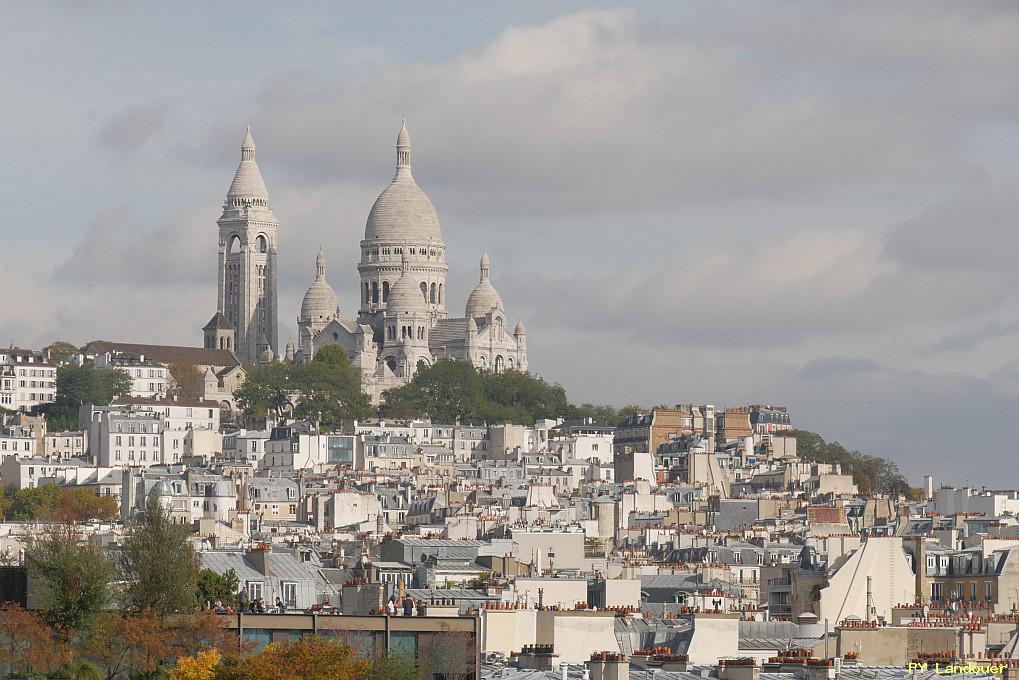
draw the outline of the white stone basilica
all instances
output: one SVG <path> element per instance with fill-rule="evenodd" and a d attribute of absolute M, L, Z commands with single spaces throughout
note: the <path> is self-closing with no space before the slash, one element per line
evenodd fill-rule
<path fill-rule="evenodd" d="M 486 370 L 527 370 L 526 333 L 520 321 L 510 332 L 503 300 L 490 280 L 490 263 L 487 254 L 481 257 L 479 282 L 468 298 L 463 317 L 449 317 L 446 307 L 446 251 L 437 214 L 427 195 L 418 187 L 411 173 L 411 140 L 405 124 L 398 134 L 395 178 L 376 200 L 368 216 L 358 266 L 360 303 L 356 313 L 342 313 L 337 295 L 327 281 L 325 256 L 321 249 L 317 257 L 315 279 L 303 299 L 298 322 L 298 348 L 289 343 L 283 356 L 290 361 L 309 361 L 323 346 L 340 345 L 361 371 L 364 390 L 377 402 L 384 390 L 407 383 L 418 369 L 445 358 L 465 361 Z M 244 196 L 236 196 L 232 185 L 220 223 L 219 312 L 206 328 L 206 345 L 230 343 L 231 331 L 247 322 L 244 334 L 237 333 L 237 350 L 244 362 L 268 361 L 277 356 L 275 325 L 276 293 L 276 223 L 269 207 L 268 194 L 254 165 L 254 145 L 248 132 L 245 138 L 238 178 L 244 169 Z M 231 270 L 231 242 L 236 233 L 239 251 L 235 268 Z M 272 311 L 272 320 L 265 320 L 263 313 Z M 250 279 L 243 273 L 253 268 Z"/>

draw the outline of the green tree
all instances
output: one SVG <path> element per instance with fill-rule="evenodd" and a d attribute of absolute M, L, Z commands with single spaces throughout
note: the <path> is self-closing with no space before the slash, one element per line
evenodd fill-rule
<path fill-rule="evenodd" d="M 175 523 L 163 507 L 156 495 L 152 494 L 146 500 L 144 516 L 130 528 L 122 549 L 123 571 L 127 580 L 126 601 L 128 608 L 137 612 L 150 611 L 160 615 L 191 612 L 196 609 L 199 568 L 198 559 L 190 543 L 190 529 L 184 524 Z"/>
<path fill-rule="evenodd" d="M 70 342 L 62 341 L 56 341 L 45 347 L 43 351 L 48 356 L 50 363 L 55 363 L 59 365 L 67 362 L 73 357 L 79 353 L 79 349 Z"/>
<path fill-rule="evenodd" d="M 561 386 L 549 384 L 539 377 L 531 375 L 524 371 L 508 370 L 497 373 L 491 372 L 481 372 L 488 412 L 488 421 L 507 420 L 511 422 L 531 425 L 536 419 L 566 417 L 572 413 L 565 391 Z"/>
<path fill-rule="evenodd" d="M 239 407 L 248 419 L 273 416 L 280 421 L 291 408 L 294 416 L 313 421 L 320 421 L 324 430 L 337 430 L 350 420 L 368 417 L 374 412 L 367 396 L 362 390 L 360 371 L 352 366 L 344 350 L 338 346 L 328 346 L 318 351 L 313 361 L 296 365 L 281 363 L 269 364 L 252 370 L 241 387 L 235 393 Z"/>
<path fill-rule="evenodd" d="M 80 366 L 66 365 L 57 368 L 57 401 L 65 401 L 78 405 L 85 404 L 108 405 L 114 397 L 130 393 L 132 381 L 126 370 L 111 368 L 97 368 L 87 365 Z"/>
<path fill-rule="evenodd" d="M 368 396 L 362 391 L 360 371 L 353 367 L 344 349 L 336 344 L 319 349 L 312 362 L 291 366 L 291 384 L 299 394 L 294 416 L 314 421 L 320 421 L 323 429 L 329 431 L 341 429 L 344 423 L 370 416 L 373 412 Z"/>
<path fill-rule="evenodd" d="M 11 514 L 14 520 L 26 521 L 51 520 L 55 518 L 57 508 L 60 502 L 63 490 L 55 484 L 44 484 L 36 487 L 20 489 L 13 491 L 11 502 Z"/>
<path fill-rule="evenodd" d="M 196 365 L 185 363 L 172 363 L 168 365 L 168 371 L 173 380 L 173 393 L 181 398 L 192 399 L 197 399 L 200 397 L 203 380 L 203 375 Z"/>
<path fill-rule="evenodd" d="M 27 555 L 27 567 L 33 583 L 37 584 L 37 594 L 45 620 L 52 625 L 70 630 L 87 631 L 111 600 L 111 583 L 116 569 L 101 547 L 85 541 L 74 527 L 67 525 L 52 525 L 43 535 L 31 541 Z"/>
<path fill-rule="evenodd" d="M 413 656 L 388 652 L 372 659 L 371 665 L 366 674 L 365 680 L 419 680 L 422 676 L 422 670 L 417 661 Z"/>
<path fill-rule="evenodd" d="M 249 372 L 244 382 L 234 393 L 238 406 L 247 418 L 267 418 L 273 414 L 278 421 L 283 419 L 286 412 L 291 407 L 295 389 L 291 383 L 291 366 L 280 363 L 271 363 L 255 368 Z"/>
<path fill-rule="evenodd" d="M 232 568 L 221 574 L 210 569 L 202 569 L 199 574 L 197 582 L 197 600 L 201 604 L 220 602 L 224 605 L 238 605 L 239 578 Z"/>
<path fill-rule="evenodd" d="M 99 368 L 93 370 L 93 376 L 94 384 L 92 396 L 92 400 L 84 403 L 90 403 L 100 405 L 108 405 L 115 397 L 129 394 L 133 385 L 132 380 L 127 372 L 122 369 Z"/>
<path fill-rule="evenodd" d="M 77 659 L 63 667 L 57 676 L 67 678 L 67 680 L 104 680 L 104 673 L 94 664 L 84 659 Z"/>
<path fill-rule="evenodd" d="M 132 381 L 127 372 L 122 369 L 96 368 L 87 365 L 79 366 L 66 364 L 57 368 L 56 395 L 55 402 L 40 409 L 45 414 L 49 431 L 60 431 L 78 428 L 78 408 L 83 404 L 108 405 L 115 397 L 130 393 Z"/>
<path fill-rule="evenodd" d="M 539 418 L 567 418 L 574 412 L 563 388 L 522 371 L 508 370 L 497 373 L 475 368 L 466 362 L 442 360 L 417 372 L 411 382 L 401 387 L 389 390 L 384 395 L 385 402 L 382 410 L 385 415 L 398 418 L 417 417 L 430 417 L 433 421 L 448 422 L 459 420 L 464 423 L 507 422 L 531 425 Z"/>
<path fill-rule="evenodd" d="M 584 403 L 573 407 L 570 420 L 577 423 L 590 419 L 593 423 L 601 425 L 614 426 L 621 420 L 621 412 L 611 405 L 597 405 L 588 403 Z"/>
<path fill-rule="evenodd" d="M 828 442 L 819 434 L 803 430 L 789 430 L 781 435 L 795 437 L 797 444 L 797 456 L 806 461 L 840 465 L 843 473 L 852 475 L 861 492 L 866 493 L 904 494 L 908 496 L 911 492 L 911 487 L 894 462 L 886 459 L 849 450 L 838 442 Z"/>
<path fill-rule="evenodd" d="M 482 422 L 486 408 L 483 382 L 480 373 L 466 362 L 442 360 L 431 366 L 418 371 L 410 383 L 401 387 L 387 390 L 384 395 L 383 413 L 389 416 L 401 418 L 414 417 L 430 417 L 433 421 L 451 423 L 458 420 L 462 422 Z"/>

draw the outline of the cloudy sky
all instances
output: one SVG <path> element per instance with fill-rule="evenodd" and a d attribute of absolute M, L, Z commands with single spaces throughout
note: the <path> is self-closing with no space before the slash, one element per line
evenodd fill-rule
<path fill-rule="evenodd" d="M 405 114 L 414 140 L 414 175 L 438 208 L 448 247 L 451 310 L 470 293 L 483 249 L 492 256 L 492 275 L 511 315 L 526 321 L 532 370 L 565 386 L 574 402 L 735 404 L 756 401 L 788 404 L 796 424 L 865 451 L 895 459 L 916 484 L 929 471 L 940 481 L 1015 486 L 1017 437 L 1010 429 L 1019 413 L 1019 113 L 1019 6 L 1012 2 L 642 2 L 638 6 L 536 1 L 488 3 L 24 3 L 0 9 L 0 53 L 5 75 L 0 121 L 0 287 L 5 292 L 0 341 L 36 348 L 56 339 L 195 344 L 215 305 L 216 219 L 238 159 L 244 126 L 251 124 L 280 228 L 281 341 L 296 334 L 296 313 L 322 243 L 343 311 L 356 310 L 358 244 L 371 203 L 393 174 L 395 135 Z"/>

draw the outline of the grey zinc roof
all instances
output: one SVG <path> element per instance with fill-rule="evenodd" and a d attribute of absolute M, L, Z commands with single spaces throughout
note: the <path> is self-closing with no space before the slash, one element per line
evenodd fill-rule
<path fill-rule="evenodd" d="M 431 347 L 463 344 L 467 333 L 467 318 L 447 318 L 438 320 L 429 333 L 429 343 Z"/>
<path fill-rule="evenodd" d="M 246 557 L 245 552 L 226 550 L 210 550 L 197 552 L 202 566 L 221 574 L 232 568 L 242 583 L 246 581 L 261 581 L 268 578 L 294 581 L 311 580 L 323 586 L 328 583 L 317 568 L 297 560 L 292 554 L 272 552 L 269 556 L 269 567 L 270 575 L 267 577 L 261 574 Z"/>
<path fill-rule="evenodd" d="M 840 675 L 840 680 L 893 680 L 910 678 L 910 680 L 934 680 L 940 676 L 932 669 L 924 673 L 910 673 L 902 667 L 872 666 L 843 666 Z M 558 668 L 551 671 L 540 671 L 520 669 L 500 664 L 482 664 L 480 676 L 483 680 L 562 680 L 561 672 Z M 653 676 L 655 680 L 704 680 L 708 678 L 718 679 L 715 666 L 691 666 L 691 670 L 685 672 L 656 670 Z M 775 672 L 761 673 L 762 680 L 803 680 L 798 673 Z M 567 680 L 582 680 L 585 666 L 581 664 L 567 664 Z M 631 665 L 629 673 L 629 680 L 647 680 L 648 676 L 644 669 Z M 995 676 L 968 674 L 956 674 L 951 677 L 964 678 L 991 678 Z"/>
<path fill-rule="evenodd" d="M 408 537 L 402 537 L 397 540 L 408 546 L 421 547 L 479 547 L 487 544 L 483 541 L 473 540 L 437 539 L 431 539 Z"/>

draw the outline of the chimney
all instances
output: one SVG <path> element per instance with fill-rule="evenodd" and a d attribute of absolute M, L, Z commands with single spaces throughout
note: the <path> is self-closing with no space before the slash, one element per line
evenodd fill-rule
<path fill-rule="evenodd" d="M 523 645 L 520 653 L 517 657 L 518 667 L 522 669 L 531 670 L 554 671 L 559 664 L 559 656 L 555 653 L 553 645 L 543 644 Z"/>
<path fill-rule="evenodd" d="M 614 652 L 597 652 L 592 655 L 587 665 L 591 680 L 628 680 L 630 676 L 629 669 L 629 659 L 626 655 Z"/>
<path fill-rule="evenodd" d="M 261 544 L 254 547 L 248 551 L 247 556 L 255 569 L 264 576 L 270 576 L 270 565 L 269 560 L 270 548 L 268 544 Z"/>
<path fill-rule="evenodd" d="M 742 658 L 740 659 L 726 659 L 720 660 L 717 670 L 717 674 L 720 680 L 760 680 L 760 668 L 753 658 Z"/>

